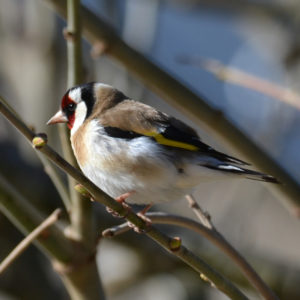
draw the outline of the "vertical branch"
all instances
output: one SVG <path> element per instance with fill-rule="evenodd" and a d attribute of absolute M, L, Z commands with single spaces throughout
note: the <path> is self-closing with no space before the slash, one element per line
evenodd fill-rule
<path fill-rule="evenodd" d="M 80 0 L 67 0 L 67 28 L 63 31 L 67 42 L 68 75 L 68 87 L 71 87 L 80 83 L 81 81 L 82 66 L 81 51 L 81 40 L 80 17 Z M 70 232 L 73 238 L 79 241 L 82 241 L 92 247 L 94 246 L 94 234 L 93 230 L 91 204 L 80 196 L 74 189 L 76 182 L 74 179 L 69 176 L 68 178 L 69 184 L 69 189 L 72 203 L 70 212 L 71 226 Z M 73 165 L 77 165 L 71 149 L 68 129 L 64 126 L 60 126 L 60 137 L 64 155 L 69 162 Z"/>
<path fill-rule="evenodd" d="M 45 173 L 47 174 L 52 181 L 64 204 L 67 211 L 70 212 L 70 199 L 69 194 L 67 188 L 58 172 L 57 171 L 51 163 L 42 155 L 41 156 L 38 152 L 38 156 L 42 163 L 43 164 Z"/>
<path fill-rule="evenodd" d="M 67 28 L 65 34 L 67 40 L 68 60 L 68 87 L 70 87 L 80 83 L 81 81 L 82 66 L 81 53 L 81 40 L 80 17 L 79 10 L 80 4 L 80 0 L 67 0 Z"/>
<path fill-rule="evenodd" d="M 82 197 L 75 191 L 74 187 L 77 182 L 70 176 L 68 176 L 69 188 L 71 200 L 70 218 L 71 222 L 70 233 L 71 238 L 79 242 L 86 258 L 83 259 L 83 263 L 80 263 L 76 270 L 70 273 L 62 271 L 61 275 L 67 289 L 72 299 L 86 300 L 99 299 L 105 299 L 105 297 L 97 267 L 95 256 L 95 230 L 93 220 L 92 209 L 90 201 Z M 80 84 L 82 79 L 81 37 L 80 20 L 80 0 L 67 0 L 67 28 L 63 31 L 67 42 L 68 77 L 67 88 Z M 70 144 L 69 132 L 66 126 L 60 126 L 60 136 L 63 152 L 65 157 L 72 165 L 77 166 Z"/>

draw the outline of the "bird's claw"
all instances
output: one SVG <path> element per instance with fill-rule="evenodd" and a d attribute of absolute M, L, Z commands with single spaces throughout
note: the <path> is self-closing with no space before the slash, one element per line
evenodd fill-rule
<path fill-rule="evenodd" d="M 125 193 L 121 195 L 114 199 L 119 203 L 123 205 L 122 206 L 127 210 L 127 214 L 126 212 L 125 215 L 120 215 L 119 213 L 108 207 L 106 207 L 107 212 L 111 214 L 113 216 L 119 218 L 126 218 L 126 217 L 131 210 L 130 206 L 129 205 L 125 203 L 125 200 L 135 191 L 132 191 Z"/>
<path fill-rule="evenodd" d="M 140 212 L 136 214 L 146 223 L 146 227 L 143 229 L 142 229 L 138 227 L 134 224 L 130 222 L 127 222 L 128 227 L 132 228 L 134 231 L 141 234 L 142 233 L 146 233 L 149 229 L 151 227 L 152 223 L 151 219 L 149 219 L 149 218 L 145 216 L 143 212 Z"/>
<path fill-rule="evenodd" d="M 108 207 L 106 207 L 107 212 L 111 214 L 113 217 L 120 218 L 126 218 L 126 217 L 129 213 L 130 212 L 132 211 L 129 205 L 124 202 L 121 203 L 124 208 L 125 208 L 127 212 L 126 211 L 125 215 L 120 215 L 119 213 L 112 209 Z"/>

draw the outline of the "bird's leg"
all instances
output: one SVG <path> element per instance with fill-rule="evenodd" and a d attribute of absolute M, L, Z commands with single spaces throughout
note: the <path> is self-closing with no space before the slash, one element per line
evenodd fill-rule
<path fill-rule="evenodd" d="M 132 192 L 128 192 L 121 195 L 116 198 L 114 199 L 121 204 L 123 204 L 127 198 L 131 196 L 134 192 L 135 191 L 130 191 Z"/>
<path fill-rule="evenodd" d="M 134 193 L 134 191 L 130 191 L 130 192 L 125 193 L 121 195 L 114 199 L 119 203 L 122 204 L 122 205 L 128 212 L 132 210 L 131 209 L 128 204 L 124 203 L 126 202 L 124 201 Z M 114 216 L 115 217 L 124 217 L 122 216 L 121 216 L 116 212 L 110 208 L 108 207 L 106 207 L 107 212 L 108 212 Z"/>
<path fill-rule="evenodd" d="M 150 205 L 145 206 L 145 208 L 144 208 L 139 212 L 137 214 L 144 222 L 145 220 L 145 222 L 147 226 L 148 227 L 152 225 L 152 223 L 151 219 L 147 218 L 145 215 L 148 210 L 154 205 L 152 204 L 148 204 Z M 134 230 L 135 232 L 140 233 L 144 233 L 144 230 L 141 230 L 136 226 L 130 222 L 128 222 L 128 226 Z"/>
<path fill-rule="evenodd" d="M 125 203 L 126 199 L 132 195 L 135 191 L 131 191 L 121 195 L 114 199 L 118 202 L 123 205 L 124 209 L 125 207 L 128 212 L 132 211 L 131 210 L 131 208 Z M 152 223 L 150 219 L 145 216 L 146 212 L 151 208 L 153 204 L 150 204 L 144 207 L 141 211 L 137 213 L 138 216 L 146 222 L 147 227 L 151 225 Z M 143 233 L 144 231 L 145 230 L 141 230 L 131 222 L 127 222 L 128 226 L 138 233 Z M 110 208 L 106 206 L 106 210 L 115 217 L 123 217 L 125 216 L 121 216 L 116 212 Z"/>
<path fill-rule="evenodd" d="M 146 207 L 142 209 L 138 214 L 140 216 L 145 216 L 145 215 L 148 211 L 153 205 L 154 204 L 149 204 L 145 206 Z"/>

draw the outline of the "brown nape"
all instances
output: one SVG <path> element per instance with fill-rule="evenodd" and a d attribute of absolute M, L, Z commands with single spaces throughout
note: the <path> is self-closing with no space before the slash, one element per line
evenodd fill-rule
<path fill-rule="evenodd" d="M 102 87 L 95 90 L 95 94 L 96 102 L 94 106 L 94 110 L 92 114 L 91 113 L 91 118 L 99 117 L 102 114 L 107 110 L 115 106 L 126 99 L 128 99 L 124 94 L 116 89 L 113 88 L 108 86 L 109 87 L 104 86 L 106 87 Z"/>

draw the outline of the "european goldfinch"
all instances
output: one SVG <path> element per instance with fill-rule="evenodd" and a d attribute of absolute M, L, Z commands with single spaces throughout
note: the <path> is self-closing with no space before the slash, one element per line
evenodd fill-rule
<path fill-rule="evenodd" d="M 243 161 L 215 150 L 201 141 L 195 130 L 179 120 L 159 111 L 152 107 L 130 99 L 117 89 L 105 84 L 92 82 L 69 89 L 63 97 L 60 110 L 46 123 L 51 124 L 65 122 L 71 130 L 71 142 L 74 153 L 80 167 L 84 174 L 101 189 L 114 198 L 123 197 L 129 204 L 145 204 L 149 205 L 166 201 L 172 201 L 191 193 L 195 187 L 202 182 L 220 177 L 243 177 L 251 179 L 276 183 L 278 182 L 275 177 L 240 167 L 248 164 Z"/>

